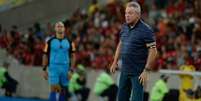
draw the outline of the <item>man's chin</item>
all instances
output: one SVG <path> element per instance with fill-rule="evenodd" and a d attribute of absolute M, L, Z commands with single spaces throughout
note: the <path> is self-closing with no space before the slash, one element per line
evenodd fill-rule
<path fill-rule="evenodd" d="M 127 24 L 131 24 L 131 22 L 127 21 L 126 22 Z"/>
<path fill-rule="evenodd" d="M 63 32 L 59 32 L 59 34 L 63 34 Z"/>

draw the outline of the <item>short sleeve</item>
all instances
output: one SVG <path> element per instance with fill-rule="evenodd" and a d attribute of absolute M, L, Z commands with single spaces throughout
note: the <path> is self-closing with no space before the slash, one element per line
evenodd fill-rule
<path fill-rule="evenodd" d="M 45 42 L 45 47 L 43 48 L 43 52 L 47 54 L 48 52 L 49 54 L 50 48 L 50 42 L 54 39 L 56 38 L 54 37 L 50 37 L 46 39 Z"/>
<path fill-rule="evenodd" d="M 120 39 L 123 33 L 123 28 L 121 28 L 121 30 L 119 32 L 119 37 Z"/>
<path fill-rule="evenodd" d="M 150 32 L 144 32 L 144 40 L 145 44 L 147 44 L 151 43 L 156 42 L 156 39 L 154 34 L 153 31 L 148 31 Z"/>
<path fill-rule="evenodd" d="M 119 37 L 121 38 L 123 34 L 123 32 L 127 29 L 127 25 L 125 24 L 123 24 L 119 33 Z"/>

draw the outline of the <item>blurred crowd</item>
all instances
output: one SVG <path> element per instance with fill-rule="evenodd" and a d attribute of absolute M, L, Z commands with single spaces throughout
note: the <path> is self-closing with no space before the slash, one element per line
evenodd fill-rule
<path fill-rule="evenodd" d="M 3 30 L 1 31 L 0 40 L 0 44 L 1 48 L 5 48 L 9 54 L 10 54 L 14 57 L 21 63 L 27 65 L 34 65 L 38 66 L 41 65 L 42 59 L 42 55 L 43 51 L 42 50 L 45 44 L 41 36 L 38 35 L 42 35 L 42 31 L 41 33 L 40 28 L 38 30 L 37 27 L 38 26 L 40 25 L 36 23 L 34 27 L 34 30 L 33 28 L 29 28 L 28 31 L 28 33 L 20 33 L 17 26 L 12 26 L 12 30 L 11 31 Z"/>
<path fill-rule="evenodd" d="M 142 19 L 153 27 L 156 37 L 157 44 L 157 48 L 159 53 L 157 60 L 153 68 L 154 70 L 163 69 L 180 69 L 180 67 L 185 65 L 189 66 L 193 66 L 196 70 L 201 70 L 201 17 L 197 16 L 194 8 L 195 2 L 194 0 L 151 0 L 151 2 L 147 0 L 137 0 L 142 7 Z M 93 68 L 100 69 L 107 67 L 112 60 L 119 38 L 119 34 L 121 27 L 122 23 L 124 23 L 124 13 L 125 3 L 120 1 L 114 0 L 108 0 L 107 5 L 101 5 L 95 0 L 93 0 L 87 9 L 78 9 L 67 19 L 64 22 L 66 29 L 66 36 L 67 36 L 76 43 L 77 50 L 76 57 L 76 64 L 83 64 L 84 66 Z M 43 53 L 42 48 L 43 49 L 46 37 L 54 35 L 54 28 L 53 24 L 49 23 L 43 29 L 39 23 L 35 23 L 33 27 L 28 28 L 27 33 L 20 33 L 17 26 L 12 26 L 12 30 L 8 31 L 0 27 L 0 44 L 1 48 L 5 48 L 8 52 L 23 64 L 28 65 L 41 65 L 42 53 Z"/>

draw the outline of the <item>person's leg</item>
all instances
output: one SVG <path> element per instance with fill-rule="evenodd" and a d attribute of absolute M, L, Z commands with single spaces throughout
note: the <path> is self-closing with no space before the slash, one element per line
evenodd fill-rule
<path fill-rule="evenodd" d="M 12 96 L 11 95 L 9 83 L 7 80 L 5 83 L 4 82 L 2 88 L 6 89 L 5 90 L 5 94 L 4 95 L 8 97 Z"/>
<path fill-rule="evenodd" d="M 57 97 L 58 93 L 62 90 L 61 89 L 59 85 L 59 76 L 58 71 L 56 67 L 56 66 L 52 67 L 49 67 L 48 70 L 48 80 L 51 87 L 51 91 L 49 95 L 49 101 L 57 101 Z"/>
<path fill-rule="evenodd" d="M 131 101 L 143 101 L 143 97 L 144 93 L 143 89 L 143 85 L 140 83 L 139 78 L 138 76 L 133 76 L 131 77 L 132 87 L 132 96 Z"/>
<path fill-rule="evenodd" d="M 6 90 L 7 96 L 12 97 L 12 95 L 14 92 L 14 90 L 12 82 L 7 81 L 9 82 L 6 84 L 8 84 L 6 88 Z"/>
<path fill-rule="evenodd" d="M 59 80 L 60 78 L 60 83 L 62 86 L 62 90 L 60 94 L 59 101 L 68 101 L 68 99 L 70 96 L 69 92 L 68 91 L 68 70 L 66 66 L 61 66 L 60 69 L 60 73 Z"/>
<path fill-rule="evenodd" d="M 110 89 L 109 97 L 109 101 L 116 101 L 117 92 L 118 90 L 118 88 L 115 84 L 111 86 Z"/>
<path fill-rule="evenodd" d="M 130 97 L 131 89 L 131 82 L 129 78 L 127 73 L 123 72 L 121 72 L 120 77 L 119 85 L 118 96 L 118 101 L 129 101 Z"/>
<path fill-rule="evenodd" d="M 58 101 L 59 97 L 59 92 L 61 92 L 61 89 L 60 85 L 51 85 L 51 91 L 49 97 L 49 101 Z"/>
<path fill-rule="evenodd" d="M 68 91 L 68 87 L 66 86 L 62 86 L 59 98 L 59 101 L 68 101 L 68 99 L 70 96 L 69 92 Z"/>
<path fill-rule="evenodd" d="M 107 96 L 108 97 L 108 101 L 116 101 L 116 98 L 118 87 L 114 84 L 112 85 L 101 94 L 101 96 Z"/>
<path fill-rule="evenodd" d="M 10 91 L 6 90 L 5 91 L 5 96 L 10 97 L 12 97 L 12 93 Z"/>
<path fill-rule="evenodd" d="M 81 101 L 87 101 L 89 95 L 90 89 L 85 87 L 83 88 L 82 88 L 79 92 L 81 96 Z"/>
<path fill-rule="evenodd" d="M 50 94 L 49 95 L 49 101 L 56 101 L 56 92 L 55 92 L 51 90 Z"/>
<path fill-rule="evenodd" d="M 6 95 L 10 97 L 12 96 L 12 94 L 16 92 L 17 82 L 17 81 L 10 76 L 8 72 L 5 73 L 6 81 L 4 84 L 6 85 L 4 86 L 6 90 Z"/>
<path fill-rule="evenodd" d="M 144 97 L 143 101 L 149 101 L 149 92 L 144 92 L 144 96 L 143 99 Z"/>
<path fill-rule="evenodd" d="M 179 101 L 186 101 L 184 100 L 188 97 L 187 96 L 184 90 L 180 88 L 179 91 Z"/>

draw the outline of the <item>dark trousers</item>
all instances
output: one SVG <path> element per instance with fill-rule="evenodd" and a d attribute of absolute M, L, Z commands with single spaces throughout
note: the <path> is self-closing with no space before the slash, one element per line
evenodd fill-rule
<path fill-rule="evenodd" d="M 80 95 L 81 96 L 81 100 L 79 101 L 87 101 L 88 100 L 89 92 L 90 94 L 90 89 L 86 87 L 85 87 L 81 89 L 76 91 L 75 92 L 76 95 Z"/>
<path fill-rule="evenodd" d="M 143 86 L 141 83 L 140 85 L 139 76 L 136 76 L 130 73 L 122 72 L 121 72 L 119 84 L 118 97 L 118 101 L 139 101 L 143 101 L 143 97 L 144 93 L 143 90 Z M 132 94 L 131 100 L 130 100 L 131 92 Z"/>
<path fill-rule="evenodd" d="M 102 92 L 100 96 L 103 97 L 107 97 L 108 99 L 108 101 L 116 101 L 116 98 L 118 87 L 114 84 L 112 85 L 107 89 L 103 91 L 103 94 Z"/>
<path fill-rule="evenodd" d="M 12 96 L 13 93 L 15 93 L 17 88 L 18 82 L 7 73 L 9 72 L 6 72 L 5 75 L 7 81 L 3 84 L 2 88 L 6 89 L 5 90 L 5 96 Z"/>

